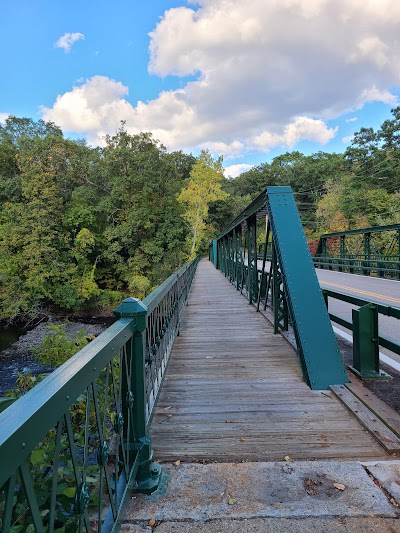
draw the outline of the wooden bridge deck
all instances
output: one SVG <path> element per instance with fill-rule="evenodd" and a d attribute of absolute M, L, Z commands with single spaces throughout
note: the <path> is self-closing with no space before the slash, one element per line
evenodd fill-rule
<path fill-rule="evenodd" d="M 183 320 L 180 334 L 175 343 L 151 428 L 155 458 L 162 461 L 179 459 L 193 461 L 281 460 L 287 455 L 295 459 L 319 459 L 338 458 L 359 459 L 387 457 L 387 453 L 333 395 L 326 391 L 313 391 L 303 382 L 300 364 L 295 352 L 282 336 L 273 334 L 273 328 L 207 260 L 201 260 Z"/>

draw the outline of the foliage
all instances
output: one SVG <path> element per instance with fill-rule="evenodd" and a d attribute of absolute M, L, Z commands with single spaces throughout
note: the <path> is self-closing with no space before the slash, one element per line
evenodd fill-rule
<path fill-rule="evenodd" d="M 181 210 L 176 198 L 182 187 L 184 177 L 193 159 L 180 153 L 167 154 L 165 148 L 152 138 L 151 134 L 129 135 L 122 126 L 115 136 L 107 138 L 103 161 L 109 176 L 111 187 L 109 195 L 103 201 L 103 207 L 109 214 L 109 222 L 104 234 L 106 241 L 103 256 L 104 260 L 111 264 L 118 281 L 113 283 L 108 280 L 107 287 L 114 290 L 124 287 L 130 291 L 135 290 L 135 285 L 131 283 L 134 276 L 146 276 L 152 285 L 158 285 L 184 262 L 182 244 L 185 240 L 187 232 L 180 219 Z M 137 297 L 135 292 L 130 294 Z"/>
<path fill-rule="evenodd" d="M 82 327 L 75 335 L 67 334 L 65 324 L 52 324 L 52 325 L 45 326 L 49 333 L 45 336 L 42 343 L 38 348 L 32 349 L 33 354 L 41 364 L 56 367 L 60 366 L 72 356 L 89 343 L 89 338 L 85 333 L 84 329 Z"/>
<path fill-rule="evenodd" d="M 208 236 L 207 229 L 212 231 L 212 228 L 207 227 L 207 221 L 210 203 L 223 200 L 227 198 L 227 193 L 222 190 L 223 171 L 222 164 L 222 158 L 214 160 L 211 155 L 207 150 L 203 150 L 191 170 L 189 184 L 180 193 L 177 200 L 183 205 L 185 209 L 183 216 L 190 229 L 188 240 L 190 244 L 190 250 L 189 257 L 193 258 L 199 250 Z"/>
<path fill-rule="evenodd" d="M 208 239 L 213 238 L 267 186 L 290 186 L 293 190 L 307 237 L 316 239 L 322 232 L 400 222 L 400 107 L 392 109 L 392 117 L 384 121 L 379 129 L 361 128 L 344 154 L 315 153 L 307 156 L 297 151 L 288 152 L 252 168 L 235 179 L 223 177 L 222 158 L 214 158 L 205 150 L 197 157 L 179 151 L 169 153 L 150 133 L 129 134 L 123 122 L 114 136 L 105 136 L 105 148 L 91 148 L 81 141 L 64 139 L 62 132 L 54 123 L 10 116 L 0 127 L 0 320 L 31 319 L 49 311 L 109 313 L 124 297 L 132 296 L 141 298 L 183 264 L 187 257 L 205 251 Z"/>
<path fill-rule="evenodd" d="M 41 515 L 47 532 L 50 503 L 54 486 L 56 490 L 57 502 L 55 516 L 55 531 L 66 533 L 74 533 L 78 529 L 79 515 L 76 510 L 77 482 L 72 456 L 73 452 L 65 423 L 61 420 L 60 442 L 58 452 L 58 467 L 55 472 L 54 466 L 56 443 L 56 428 L 51 429 L 31 453 L 28 459 L 28 465 L 37 497 Z M 88 453 L 89 459 L 86 465 L 85 483 L 89 486 L 89 506 L 98 506 L 100 493 L 99 476 L 100 469 L 96 459 L 100 444 L 95 405 L 93 396 L 83 393 L 69 409 L 70 422 L 73 434 L 74 446 L 77 456 L 75 460 L 78 468 L 82 466 L 84 446 L 87 438 Z M 103 436 L 110 443 L 114 411 L 115 411 L 113 382 L 104 370 L 94 384 L 96 392 L 97 409 L 104 410 L 103 415 L 108 422 L 105 426 Z M 84 344 L 82 329 L 74 339 L 64 339 L 64 326 L 50 328 L 51 332 L 45 340 L 58 336 L 60 343 L 51 343 L 45 350 L 46 342 L 38 349 L 45 353 L 46 362 L 60 361 L 58 344 L 75 352 Z M 13 531 L 34 531 L 25 493 L 21 482 L 17 482 L 13 504 Z M 47 375 L 45 374 L 35 377 L 28 373 L 18 375 L 16 387 L 7 393 L 7 397 L 17 399 L 30 390 Z M 0 492 L 0 527 L 4 506 L 5 496 L 5 486 Z M 119 379 L 118 357 L 115 357 L 112 363 L 115 380 Z M 72 349 L 69 340 L 76 340 L 75 345 Z M 56 475 L 56 485 L 52 480 Z"/>
<path fill-rule="evenodd" d="M 149 280 L 144 291 L 159 284 L 185 261 L 185 252 L 182 246 L 188 232 L 181 219 L 181 209 L 176 198 L 188 178 L 195 158 L 180 152 L 167 153 L 164 147 L 149 134 L 129 135 L 122 125 L 116 136 L 106 137 L 106 147 L 102 149 L 88 147 L 84 142 L 64 139 L 61 130 L 51 123 L 9 117 L 0 132 L 0 319 L 34 318 L 45 309 L 89 312 L 93 309 L 108 312 L 126 296 L 142 296 L 143 286 L 134 282 L 144 276 Z"/>

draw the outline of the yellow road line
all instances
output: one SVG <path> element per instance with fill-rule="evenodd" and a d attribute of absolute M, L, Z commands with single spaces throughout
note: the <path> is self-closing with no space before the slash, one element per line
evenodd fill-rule
<path fill-rule="evenodd" d="M 377 298 L 400 304 L 400 299 L 387 296 L 380 294 L 362 290 L 334 283 L 321 280 L 320 283 L 350 291 Z"/>

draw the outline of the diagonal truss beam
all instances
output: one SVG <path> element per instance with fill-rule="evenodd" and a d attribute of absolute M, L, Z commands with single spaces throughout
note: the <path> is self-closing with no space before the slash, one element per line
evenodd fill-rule
<path fill-rule="evenodd" d="M 234 236 L 246 227 L 248 233 L 247 246 L 247 276 L 237 277 L 241 269 L 236 265 L 230 270 L 232 281 L 238 290 L 246 289 L 249 302 L 258 306 L 257 297 L 262 291 L 266 292 L 264 298 L 266 307 L 270 286 L 276 332 L 286 329 L 289 319 L 295 335 L 298 353 L 302 367 L 305 380 L 311 388 L 319 390 L 328 389 L 330 385 L 347 383 L 348 379 L 325 304 L 305 237 L 293 193 L 290 187 L 267 187 L 242 213 L 232 221 L 216 240 L 218 252 L 225 258 L 228 252 L 230 257 L 237 258 L 237 253 L 230 254 L 229 243 L 236 247 Z M 272 237 L 272 267 L 268 273 L 264 273 L 265 261 L 259 277 L 255 247 L 257 240 L 257 219 L 268 216 L 268 227 Z M 227 267 L 221 262 L 220 269 L 227 275 Z"/>

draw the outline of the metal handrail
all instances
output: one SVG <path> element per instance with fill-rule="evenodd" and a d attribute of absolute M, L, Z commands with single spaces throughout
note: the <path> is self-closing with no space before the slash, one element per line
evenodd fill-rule
<path fill-rule="evenodd" d="M 369 259 L 353 257 L 340 257 L 314 256 L 313 260 L 315 267 L 326 268 L 331 270 L 344 271 L 350 273 L 360 273 L 364 275 L 369 275 L 377 273 L 379 277 L 385 277 L 385 274 L 389 274 L 391 278 L 400 279 L 400 258 L 396 256 L 393 256 L 393 260 L 377 258 L 369 258 Z"/>
<path fill-rule="evenodd" d="M 396 339 L 379 333 L 379 325 L 378 314 L 395 318 L 400 320 L 400 308 L 394 307 L 379 303 L 375 301 L 358 298 L 344 292 L 339 292 L 324 288 L 322 291 L 329 314 L 330 319 L 334 322 L 352 331 L 353 333 L 353 367 L 360 377 L 373 378 L 388 377 L 379 370 L 379 345 L 395 353 L 400 355 L 400 344 Z M 352 320 L 351 322 L 342 317 L 333 313 L 329 312 L 329 298 L 331 298 L 357 306 L 359 309 L 352 310 Z"/>
<path fill-rule="evenodd" d="M 179 331 L 180 318 L 187 299 L 199 259 L 197 258 L 178 270 L 141 302 L 132 298 L 127 299 L 113 312 L 119 319 L 103 333 L 0 414 L 0 529 L 5 533 L 12 531 L 12 525 L 21 525 L 24 531 L 31 523 L 37 532 L 52 532 L 66 523 L 72 531 L 116 531 L 127 499 L 133 487 L 139 492 L 150 493 L 157 488 L 160 477 L 160 467 L 152 462 L 151 439 L 149 433 L 151 417 L 166 368 L 174 340 Z M 88 509 L 90 502 L 97 502 L 97 512 Z M 104 509 L 104 501 L 109 503 L 108 509 Z"/>

